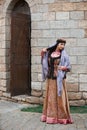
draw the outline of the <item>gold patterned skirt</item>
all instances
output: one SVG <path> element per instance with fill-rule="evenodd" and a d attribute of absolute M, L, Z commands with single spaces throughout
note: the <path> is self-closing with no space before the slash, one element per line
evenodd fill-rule
<path fill-rule="evenodd" d="M 63 84 L 62 95 L 60 96 L 57 95 L 57 84 L 56 80 L 48 79 L 46 81 L 46 93 L 43 106 L 43 112 L 41 117 L 41 121 L 44 122 L 52 124 L 60 123 L 63 124 L 73 123 L 73 122 L 70 116 L 70 111 L 68 98 L 65 82 L 65 80 L 63 80 Z"/>

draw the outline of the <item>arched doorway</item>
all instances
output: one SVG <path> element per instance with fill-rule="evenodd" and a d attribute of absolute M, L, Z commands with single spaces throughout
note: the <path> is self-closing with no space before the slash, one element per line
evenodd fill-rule
<path fill-rule="evenodd" d="M 10 88 L 11 96 L 26 94 L 30 94 L 31 92 L 31 48 L 30 44 L 31 32 L 31 25 L 30 10 L 28 4 L 23 0 L 19 0 L 15 5 L 12 11 L 11 16 L 11 41 L 10 58 L 10 72 L 11 70 L 10 77 Z"/>

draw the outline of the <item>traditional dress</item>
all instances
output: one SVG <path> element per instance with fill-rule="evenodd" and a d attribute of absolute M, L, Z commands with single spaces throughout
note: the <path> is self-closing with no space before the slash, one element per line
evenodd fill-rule
<path fill-rule="evenodd" d="M 46 79 L 46 93 L 43 106 L 43 113 L 41 117 L 41 121 L 44 122 L 52 124 L 59 123 L 66 124 L 74 122 L 71 120 L 69 106 L 68 98 L 67 93 L 65 81 L 66 75 L 65 73 L 62 81 L 62 85 L 63 84 L 61 96 L 58 96 L 58 87 L 57 80 L 58 70 L 58 66 L 60 63 L 61 55 L 57 57 L 58 56 L 54 57 L 51 55 L 53 54 L 48 54 L 47 60 L 48 64 L 48 67 Z"/>

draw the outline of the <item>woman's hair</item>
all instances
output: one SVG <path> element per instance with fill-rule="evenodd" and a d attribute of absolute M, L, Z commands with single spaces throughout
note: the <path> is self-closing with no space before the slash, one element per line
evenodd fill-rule
<path fill-rule="evenodd" d="M 66 40 L 62 39 L 58 39 L 57 38 L 56 43 L 54 46 L 47 48 L 47 51 L 49 51 L 50 55 L 54 50 L 55 52 L 56 48 L 59 43 L 63 43 L 66 44 Z"/>

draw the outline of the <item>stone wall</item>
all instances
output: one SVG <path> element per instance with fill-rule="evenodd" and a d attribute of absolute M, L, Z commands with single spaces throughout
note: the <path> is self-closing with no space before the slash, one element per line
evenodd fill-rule
<path fill-rule="evenodd" d="M 56 39 L 61 37 L 65 38 L 67 42 L 66 46 L 66 50 L 70 57 L 71 64 L 72 68 L 71 72 L 67 74 L 67 86 L 70 103 L 72 105 L 82 105 L 87 104 L 87 0 L 36 0 L 26 0 L 26 1 L 29 5 L 31 12 L 31 25 L 32 29 L 31 34 L 31 50 L 32 50 L 31 54 L 32 64 L 31 68 L 32 68 L 31 72 L 32 80 L 31 82 L 32 86 L 32 93 L 33 100 L 37 97 L 42 102 L 45 95 L 45 82 L 42 81 L 41 70 L 41 63 L 40 58 L 41 60 L 40 52 L 43 47 L 47 47 L 52 44 L 55 43 Z M 0 90 L 4 92 L 5 91 L 7 91 L 7 87 L 9 87 L 10 74 L 9 63 L 9 58 L 10 38 L 10 30 L 9 32 L 10 24 L 10 20 L 9 22 L 10 17 L 9 15 L 12 8 L 15 5 L 14 0 L 13 1 L 9 0 L 2 0 L 0 4 L 0 56 Z M 9 4 L 12 3 L 11 5 Z"/>

